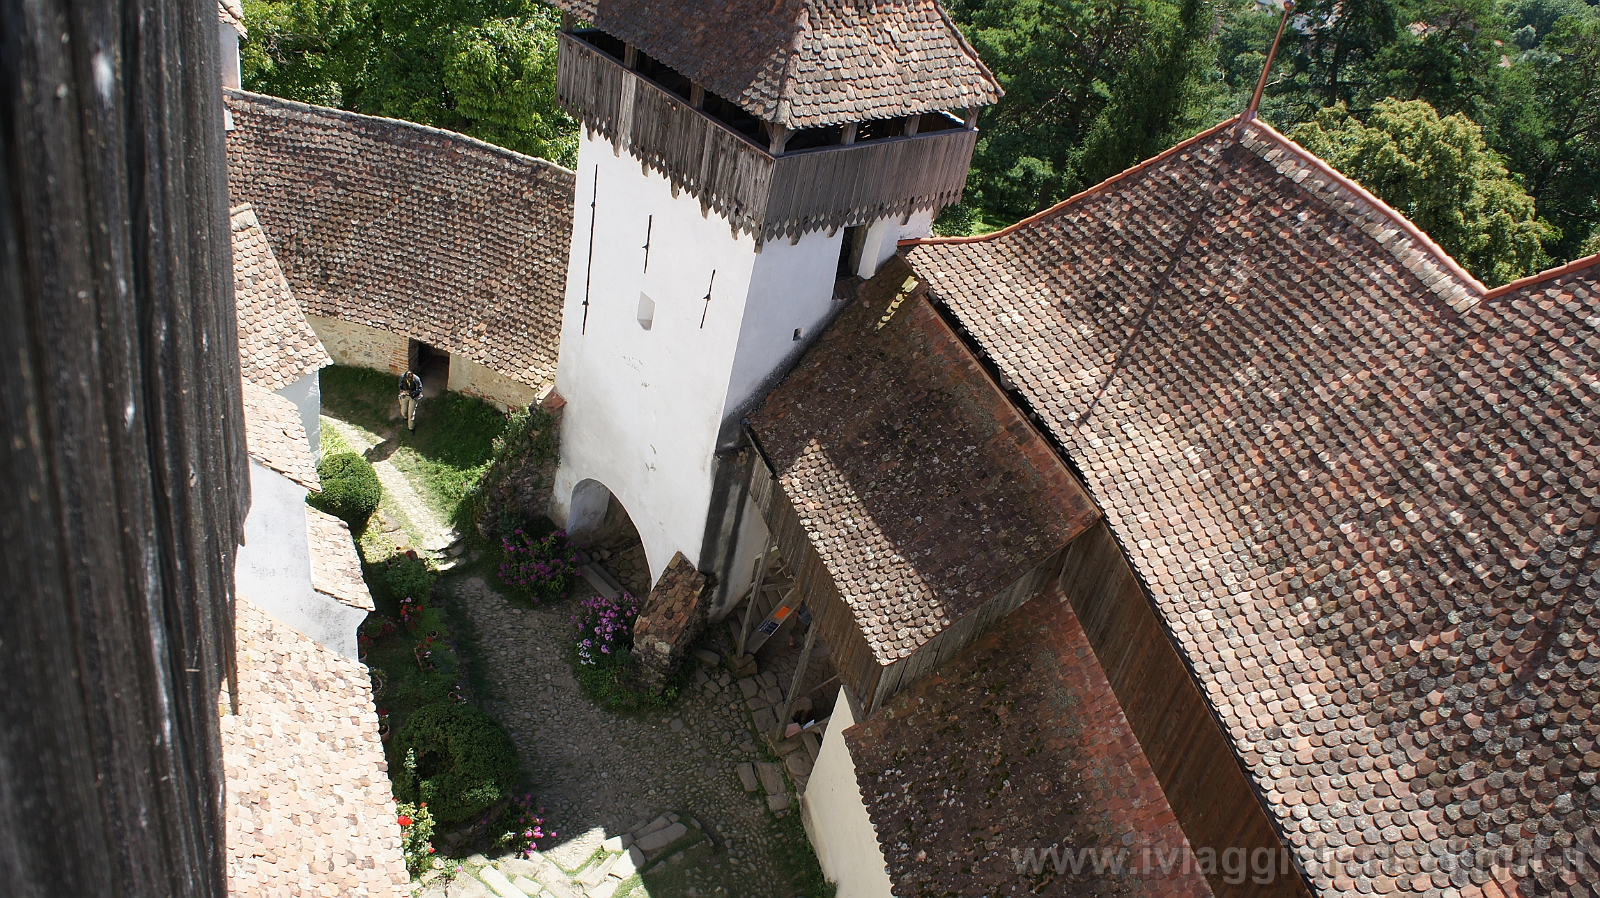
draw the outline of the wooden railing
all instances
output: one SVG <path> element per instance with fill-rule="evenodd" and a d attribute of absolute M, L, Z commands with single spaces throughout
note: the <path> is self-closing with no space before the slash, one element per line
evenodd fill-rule
<path fill-rule="evenodd" d="M 667 177 L 676 189 L 683 189 L 760 241 L 817 230 L 862 225 L 877 220 L 959 202 L 976 139 L 976 130 L 963 128 L 851 145 L 818 148 L 777 156 L 653 82 L 624 68 L 618 61 L 575 35 L 561 32 L 557 91 L 559 103 L 585 125 Z"/>

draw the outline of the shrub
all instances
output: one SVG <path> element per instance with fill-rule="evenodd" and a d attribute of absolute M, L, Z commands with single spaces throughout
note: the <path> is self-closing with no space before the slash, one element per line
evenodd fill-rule
<path fill-rule="evenodd" d="M 554 531 L 539 539 L 521 528 L 501 539 L 504 558 L 499 570 L 502 581 L 513 590 L 533 600 L 564 598 L 580 574 L 576 550 L 564 531 Z"/>
<path fill-rule="evenodd" d="M 408 871 L 413 880 L 419 878 L 431 865 L 434 849 L 430 842 L 434 828 L 434 822 L 426 803 L 416 804 L 402 802 L 397 805 L 398 822 L 401 828 L 403 851 Z"/>
<path fill-rule="evenodd" d="M 530 857 L 537 851 L 553 842 L 557 835 L 555 831 L 546 827 L 543 808 L 536 808 L 531 793 L 513 797 L 503 810 L 495 828 L 497 835 L 495 841 L 497 846 L 526 858 Z"/>
<path fill-rule="evenodd" d="M 382 492 L 377 475 L 370 462 L 355 452 L 342 452 L 326 456 L 317 467 L 318 475 L 322 488 L 320 492 L 310 494 L 307 501 L 314 506 L 346 521 L 352 528 L 362 529 L 379 504 Z"/>
<path fill-rule="evenodd" d="M 433 584 L 437 576 L 427 562 L 411 551 L 395 554 L 373 566 L 369 573 L 385 598 L 401 604 L 408 598 L 424 606 L 428 605 Z"/>
<path fill-rule="evenodd" d="M 410 716 L 395 739 L 395 751 L 404 759 L 393 787 L 400 800 L 426 802 L 438 823 L 457 824 L 485 811 L 508 792 L 517 774 L 517 752 L 509 735 L 501 725 L 483 711 L 466 704 L 439 703 L 420 708 Z"/>

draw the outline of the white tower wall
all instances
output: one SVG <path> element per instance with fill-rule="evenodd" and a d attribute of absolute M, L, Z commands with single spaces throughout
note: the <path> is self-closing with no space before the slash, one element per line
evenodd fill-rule
<path fill-rule="evenodd" d="M 561 465 L 556 476 L 554 516 L 565 522 L 574 490 L 587 479 L 603 483 L 625 508 L 643 541 L 653 580 L 679 551 L 698 563 L 712 493 L 717 443 L 727 417 L 741 413 L 768 385 L 769 376 L 804 346 L 836 309 L 831 291 L 842 234 L 810 233 L 797 242 L 772 241 L 758 252 L 753 236 L 733 233 L 727 221 L 685 191 L 675 196 L 667 179 L 587 131 L 580 142 L 572 240 L 556 387 L 564 399 Z M 653 314 L 648 330 L 639 322 L 642 293 L 651 299 Z M 591 198 L 598 196 L 594 209 L 591 269 Z M 650 246 L 647 271 L 644 246 L 648 229 Z M 590 306 L 584 323 L 585 286 Z"/>

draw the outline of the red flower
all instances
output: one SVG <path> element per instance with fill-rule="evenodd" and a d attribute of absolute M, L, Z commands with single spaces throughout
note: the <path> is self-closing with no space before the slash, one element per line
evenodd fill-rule
<path fill-rule="evenodd" d="M 413 821 L 411 817 L 404 815 L 400 815 L 398 818 L 399 826 L 404 827 L 411 825 Z"/>

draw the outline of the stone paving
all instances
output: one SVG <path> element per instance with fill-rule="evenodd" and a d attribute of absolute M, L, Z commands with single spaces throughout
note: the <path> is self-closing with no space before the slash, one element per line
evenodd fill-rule
<path fill-rule="evenodd" d="M 803 883 L 815 866 L 796 821 L 794 782 L 808 775 L 816 738 L 790 740 L 782 746 L 788 757 L 779 760 L 756 735 L 751 716 L 777 693 L 777 677 L 772 672 L 737 681 L 723 664 L 713 669 L 691 656 L 697 670 L 671 709 L 622 715 L 598 708 L 581 693 L 566 660 L 572 610 L 581 597 L 532 608 L 512 604 L 476 574 L 445 581 L 456 611 L 470 619 L 477 643 L 470 663 L 482 666 L 496 693 L 480 697 L 483 708 L 504 723 L 516 742 L 534 793 L 547 810 L 546 820 L 559 834 L 556 846 L 530 859 L 470 857 L 451 881 L 433 877 L 418 893 L 429 898 L 548 896 L 568 898 L 739 896 L 784 898 L 802 893 Z"/>

